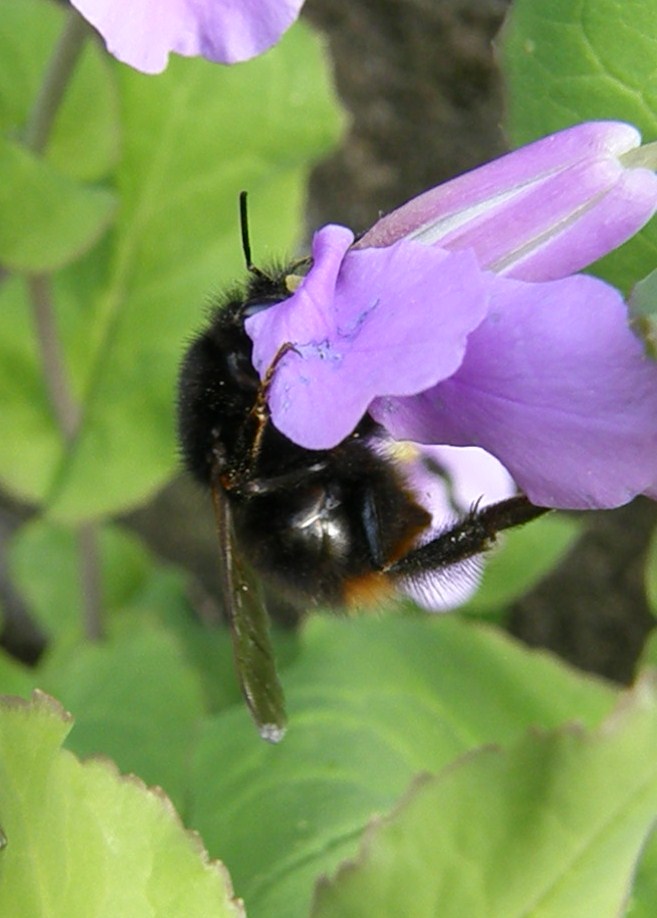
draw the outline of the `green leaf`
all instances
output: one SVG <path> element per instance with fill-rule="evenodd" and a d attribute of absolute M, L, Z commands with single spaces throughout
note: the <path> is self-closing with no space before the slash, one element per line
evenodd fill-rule
<path fill-rule="evenodd" d="M 185 659 L 192 666 L 202 683 L 206 709 L 214 713 L 242 700 L 235 673 L 231 637 L 227 627 L 218 625 L 212 627 L 200 621 L 190 604 L 188 576 L 172 568 L 158 570 L 155 576 L 149 578 L 127 604 L 123 605 L 119 616 L 114 617 L 113 629 L 119 634 L 118 627 L 127 637 L 134 629 L 136 620 L 148 625 L 155 623 L 174 635 L 184 654 Z M 206 596 L 199 600 L 199 605 L 209 600 Z"/>
<path fill-rule="evenodd" d="M 509 604 L 526 593 L 557 565 L 568 552 L 580 534 L 581 526 L 575 519 L 561 515 L 551 515 L 533 521 L 530 526 L 510 531 L 503 536 L 500 547 L 493 550 L 487 558 L 481 585 L 476 594 L 460 611 L 464 613 L 498 619 L 502 618 Z"/>
<path fill-rule="evenodd" d="M 375 813 L 387 812 L 417 772 L 438 770 L 464 752 L 487 742 L 512 743 L 530 725 L 553 727 L 572 717 L 594 725 L 609 708 L 615 693 L 598 681 L 573 673 L 545 654 L 527 651 L 495 631 L 451 616 L 432 617 L 362 619 L 312 618 L 305 629 L 302 651 L 282 676 L 290 715 L 286 739 L 275 748 L 261 742 L 242 706 L 210 720 L 199 745 L 192 794 L 191 820 L 211 849 L 224 857 L 253 918 L 305 917 L 315 879 L 355 853 L 360 833 Z"/>
<path fill-rule="evenodd" d="M 0 417 L 0 477 L 8 490 L 20 500 L 30 500 L 45 492 L 56 469 L 62 446 L 62 438 L 55 422 L 40 370 L 31 308 L 24 283 L 17 278 L 8 277 L 0 286 L 0 402 L 2 406 Z"/>
<path fill-rule="evenodd" d="M 63 635 L 81 637 L 83 633 L 78 541 L 74 529 L 43 520 L 34 520 L 17 531 L 10 544 L 9 561 L 12 579 L 29 605 L 32 614 L 46 633 L 52 636 Z M 157 566 L 147 549 L 134 534 L 115 526 L 99 526 L 97 534 L 101 567 L 102 605 L 108 623 L 115 612 L 136 599 L 141 590 L 151 587 L 150 580 L 157 575 Z"/>
<path fill-rule="evenodd" d="M 646 591 L 647 599 L 653 614 L 657 615 L 657 529 L 655 529 L 649 544 L 646 559 L 645 573 Z"/>
<path fill-rule="evenodd" d="M 114 195 L 108 191 L 84 186 L 56 171 L 52 166 L 15 144 L 0 138 L 0 261 L 5 269 L 28 272 L 47 272 L 67 264 L 92 246 L 107 228 L 115 212 L 116 202 Z"/>
<path fill-rule="evenodd" d="M 57 697 L 75 714 L 76 728 L 67 744 L 79 755 L 103 754 L 112 758 L 122 770 L 139 774 L 147 783 L 161 785 L 178 806 L 184 805 L 188 788 L 191 752 L 196 740 L 199 722 L 204 712 L 204 700 L 198 675 L 186 661 L 178 644 L 171 635 L 153 627 L 148 631 L 110 639 L 99 645 L 77 644 L 57 654 L 38 669 L 38 686 Z"/>
<path fill-rule="evenodd" d="M 633 890 L 627 911 L 628 918 L 653 918 L 657 907 L 657 835 L 654 830 L 641 857 L 637 872 Z"/>
<path fill-rule="evenodd" d="M 0 914 L 34 918 L 112 918 L 119 916 L 149 918 L 240 916 L 244 912 L 233 897 L 230 882 L 221 864 L 209 862 L 197 839 L 184 831 L 170 805 L 161 792 L 148 791 L 138 780 L 121 778 L 107 761 L 94 761 L 83 764 L 59 747 L 72 725 L 69 717 L 51 700 L 37 692 L 31 703 L 8 699 L 0 706 L 0 820 L 7 845 L 1 853 Z"/>
<path fill-rule="evenodd" d="M 18 662 L 5 651 L 0 648 L 0 695 L 5 694 L 15 695 L 27 697 L 35 687 L 35 670 Z"/>
<path fill-rule="evenodd" d="M 98 540 L 101 568 L 102 604 L 105 628 L 113 638 L 123 638 L 129 642 L 135 633 L 150 628 L 163 629 L 175 638 L 188 662 L 201 679 L 206 706 L 211 710 L 220 710 L 237 701 L 240 697 L 234 671 L 231 641 L 227 629 L 222 627 L 209 628 L 198 621 L 188 599 L 188 575 L 171 566 L 162 567 L 134 534 L 117 526 L 98 526 Z M 83 637 L 78 546 L 74 530 L 43 520 L 35 520 L 23 526 L 14 536 L 9 546 L 8 559 L 12 580 L 29 606 L 30 612 L 48 636 L 65 645 L 67 655 Z M 14 691 L 3 687 L 2 670 L 0 666 L 0 692 Z M 65 668 L 68 664 L 66 655 L 60 665 Z M 37 684 L 31 679 L 29 690 Z"/>
<path fill-rule="evenodd" d="M 255 260 L 264 265 L 273 256 L 291 255 L 301 222 L 306 179 L 310 167 L 335 141 L 341 124 L 320 42 L 298 23 L 278 46 L 253 62 L 225 69 L 199 59 L 175 59 L 161 76 L 146 77 L 116 63 L 125 142 L 114 182 L 122 204 L 113 234 L 80 263 L 59 273 L 54 284 L 54 305 L 72 388 L 83 410 L 84 423 L 70 450 L 62 453 L 59 444 L 40 464 L 50 473 L 44 489 L 42 473 L 29 463 L 34 479 L 16 461 L 16 452 L 29 449 L 21 429 L 12 431 L 13 455 L 5 456 L 0 445 L 0 474 L 6 487 L 23 498 L 47 502 L 52 515 L 64 521 L 94 518 L 143 502 L 170 477 L 177 464 L 174 430 L 175 381 L 182 351 L 192 332 L 204 322 L 209 297 L 228 281 L 245 275 L 237 215 L 239 190 L 249 189 L 251 233 Z M 20 387 L 1 393 L 4 402 L 20 402 L 20 411 L 10 404 L 8 413 L 31 418 L 38 442 L 45 446 L 50 428 L 45 418 L 30 416 Z M 20 322 L 6 322 L 0 346 L 0 366 L 4 355 L 22 351 Z M 20 292 L 13 288 L 9 314 L 19 311 Z M 28 378 L 40 379 L 40 368 L 31 366 Z M 9 436 L 0 430 L 0 444 Z"/>
<path fill-rule="evenodd" d="M 506 76 L 508 127 L 514 145 L 520 145 L 580 121 L 603 119 L 629 121 L 641 129 L 645 143 L 657 139 L 657 79 L 653 65 L 657 50 L 657 19 L 654 0 L 549 0 L 514 0 L 501 41 L 503 68 Z M 625 290 L 653 269 L 657 258 L 657 223 L 653 220 L 646 229 L 596 266 L 596 273 Z"/>
<path fill-rule="evenodd" d="M 637 669 L 638 672 L 642 672 L 647 669 L 657 669 L 657 632 L 653 629 L 650 633 L 642 649 Z"/>
<path fill-rule="evenodd" d="M 485 750 L 464 759 L 438 776 L 417 783 L 393 815 L 370 827 L 356 861 L 343 867 L 332 882 L 320 885 L 312 918 L 397 918 L 425 916 L 507 918 L 513 914 L 546 918 L 615 918 L 623 912 L 638 857 L 657 816 L 657 703 L 653 686 L 644 683 L 600 729 L 592 733 L 568 727 L 546 735 L 531 733 L 509 750 Z"/>
<path fill-rule="evenodd" d="M 116 161 L 119 151 L 120 129 L 116 89 L 107 57 L 99 43 L 90 39 L 83 50 L 56 116 L 45 154 L 47 160 L 60 174 L 82 181 L 95 181 L 105 176 Z M 41 0 L 3 0 L 0 36 L 0 131 L 17 140 L 21 137 L 43 80 L 45 69 L 65 22 L 67 11 L 59 5 Z"/>

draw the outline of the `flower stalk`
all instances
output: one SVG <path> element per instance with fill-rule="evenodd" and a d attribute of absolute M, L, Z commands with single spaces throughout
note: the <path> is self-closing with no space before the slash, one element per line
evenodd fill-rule
<path fill-rule="evenodd" d="M 51 57 L 38 94 L 27 121 L 23 139 L 24 145 L 35 154 L 43 152 L 47 143 L 53 123 L 90 31 L 88 25 L 75 9 L 68 8 L 64 26 Z"/>
<path fill-rule="evenodd" d="M 27 281 L 45 384 L 57 424 L 65 442 L 70 445 L 78 434 L 82 413 L 71 391 L 52 300 L 49 276 L 42 274 L 28 276 Z M 46 70 L 43 81 L 28 119 L 24 136 L 24 146 L 35 154 L 41 154 L 46 148 L 58 110 L 67 90 L 90 31 L 87 24 L 74 9 L 69 8 L 64 25 Z M 100 640 L 103 632 L 100 558 L 97 525 L 88 522 L 79 525 L 75 532 L 78 548 L 80 591 L 85 633 L 90 640 Z"/>

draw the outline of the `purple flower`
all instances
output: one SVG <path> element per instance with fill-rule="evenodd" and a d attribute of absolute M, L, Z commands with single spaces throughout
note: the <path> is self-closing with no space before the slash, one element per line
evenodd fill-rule
<path fill-rule="evenodd" d="M 317 233 L 313 243 L 313 265 L 291 298 L 248 319 L 247 330 L 254 342 L 254 364 L 262 377 L 286 342 L 295 345 L 277 364 L 268 396 L 273 423 L 292 440 L 309 449 L 330 448 L 348 436 L 367 411 L 395 438 L 430 444 L 481 447 L 498 458 L 535 505 L 568 508 L 613 507 L 657 488 L 657 369 L 629 327 L 626 306 L 618 292 L 598 279 L 568 274 L 607 252 L 640 228 L 657 207 L 657 178 L 646 168 L 623 167 L 615 153 L 638 143 L 636 131 L 624 124 L 583 124 L 541 141 L 424 194 L 382 220 L 353 247 L 350 231 L 329 225 Z"/>
<path fill-rule="evenodd" d="M 158 73 L 166 68 L 170 51 L 186 56 L 202 56 L 212 61 L 228 64 L 243 61 L 258 55 L 274 45 L 299 15 L 303 0 L 126 0 L 72 0 L 74 6 L 102 35 L 110 52 L 118 59 L 145 73 Z"/>

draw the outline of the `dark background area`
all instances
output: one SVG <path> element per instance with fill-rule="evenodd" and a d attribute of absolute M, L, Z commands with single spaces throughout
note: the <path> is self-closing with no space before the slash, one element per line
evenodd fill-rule
<path fill-rule="evenodd" d="M 344 223 L 359 232 L 369 227 L 379 216 L 424 189 L 502 153 L 508 148 L 503 132 L 504 88 L 495 61 L 493 41 L 509 4 L 503 0 L 308 0 L 303 16 L 324 34 L 334 69 L 336 86 L 351 121 L 340 147 L 314 170 L 309 186 L 308 231 L 328 222 Z M 614 512 L 585 514 L 587 531 L 573 551 L 550 576 L 511 610 L 510 631 L 531 645 L 547 647 L 578 666 L 621 681 L 629 681 L 637 655 L 653 622 L 645 600 L 642 579 L 647 542 L 657 522 L 657 505 L 641 499 Z M 150 506 L 132 514 L 128 520 L 160 555 L 185 565 L 197 575 L 200 595 L 209 597 L 201 606 L 212 613 L 217 580 L 217 553 L 209 498 L 181 479 L 170 486 Z M 10 621 L 4 640 L 29 657 L 39 640 L 24 624 L 19 603 L 0 571 L 4 596 L 0 596 Z M 0 540 L 23 514 L 6 506 L 0 515 Z"/>

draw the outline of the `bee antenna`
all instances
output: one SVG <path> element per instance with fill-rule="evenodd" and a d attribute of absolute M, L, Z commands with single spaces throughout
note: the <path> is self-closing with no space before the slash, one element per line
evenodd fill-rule
<path fill-rule="evenodd" d="M 247 271 L 252 272 L 257 271 L 252 261 L 251 254 L 251 248 L 249 234 L 247 200 L 248 195 L 247 191 L 241 191 L 239 195 L 240 221 L 242 248 L 245 260 Z"/>

